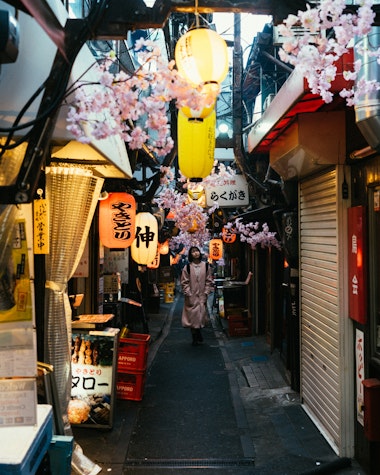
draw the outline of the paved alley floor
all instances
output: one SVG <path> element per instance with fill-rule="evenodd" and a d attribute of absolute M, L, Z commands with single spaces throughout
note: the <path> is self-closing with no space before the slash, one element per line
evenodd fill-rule
<path fill-rule="evenodd" d="M 190 331 L 181 327 L 180 318 L 183 300 L 180 295 L 165 315 L 152 318 L 149 323 L 155 336 L 149 352 L 143 401 L 117 401 L 113 429 L 106 431 L 76 427 L 73 434 L 86 455 L 103 469 L 101 473 L 116 475 L 160 475 L 167 474 L 190 475 L 200 474 L 273 475 L 310 475 L 319 473 L 361 475 L 366 473 L 353 461 L 338 457 L 303 410 L 297 393 L 291 390 L 282 371 L 278 356 L 271 353 L 263 337 L 229 338 L 217 321 L 203 330 L 204 343 L 196 347 L 191 346 Z"/>

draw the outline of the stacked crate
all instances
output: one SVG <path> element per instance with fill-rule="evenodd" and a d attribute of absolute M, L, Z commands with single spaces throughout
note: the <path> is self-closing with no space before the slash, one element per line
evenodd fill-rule
<path fill-rule="evenodd" d="M 126 338 L 119 338 L 119 344 L 118 355 L 117 378 L 116 386 L 118 398 L 126 400 L 142 400 L 146 377 L 146 371 L 149 345 L 151 336 L 147 334 L 129 333 Z"/>
<path fill-rule="evenodd" d="M 228 308 L 226 312 L 227 313 L 228 327 L 228 332 L 231 337 L 244 337 L 252 335 L 252 319 L 249 314 L 248 309 L 240 308 Z"/>

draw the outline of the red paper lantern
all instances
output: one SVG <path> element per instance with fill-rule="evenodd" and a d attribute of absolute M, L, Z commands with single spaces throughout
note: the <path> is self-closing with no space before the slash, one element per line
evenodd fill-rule
<path fill-rule="evenodd" d="M 220 239 L 211 239 L 209 245 L 209 257 L 214 260 L 220 260 L 223 256 L 223 241 Z"/>
<path fill-rule="evenodd" d="M 109 248 L 126 248 L 131 245 L 135 237 L 136 202 L 133 196 L 124 192 L 115 192 L 108 195 L 107 199 L 100 201 L 99 210 L 99 233 L 100 239 L 103 245 Z"/>
<path fill-rule="evenodd" d="M 158 223 L 156 218 L 149 212 L 139 212 L 136 216 L 135 238 L 131 246 L 131 255 L 133 260 L 140 265 L 148 265 L 153 261 L 157 253 L 158 241 Z"/>
<path fill-rule="evenodd" d="M 169 252 L 169 241 L 167 238 L 167 240 L 159 245 L 159 253 L 162 255 L 167 255 Z"/>
<path fill-rule="evenodd" d="M 235 242 L 236 240 L 236 233 L 232 232 L 231 229 L 224 227 L 223 226 L 222 233 L 222 238 L 225 243 L 231 244 Z"/>

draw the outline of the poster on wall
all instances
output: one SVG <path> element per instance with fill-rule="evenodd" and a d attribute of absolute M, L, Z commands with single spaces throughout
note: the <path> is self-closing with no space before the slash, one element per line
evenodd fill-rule
<path fill-rule="evenodd" d="M 17 219 L 14 227 L 13 238 L 7 246 L 2 249 L 2 254 L 4 261 L 7 260 L 6 264 L 2 270 L 0 278 L 0 323 L 20 321 L 28 321 L 32 322 L 33 318 L 32 291 L 32 286 L 30 276 L 28 254 L 28 250 L 25 219 Z"/>
<path fill-rule="evenodd" d="M 115 378 L 117 367 L 117 336 L 120 329 L 114 328 L 108 328 L 103 331 L 74 331 L 72 335 L 71 361 L 72 379 L 71 398 L 68 409 L 68 416 L 71 424 L 97 428 L 101 427 L 112 428 L 115 397 L 116 399 L 115 389 L 116 385 Z"/>
<path fill-rule="evenodd" d="M 355 343 L 355 347 L 356 381 L 356 405 L 357 421 L 364 427 L 364 414 L 363 410 L 364 404 L 364 393 L 363 389 L 364 371 L 364 333 L 360 330 L 356 328 Z"/>
<path fill-rule="evenodd" d="M 358 322 L 364 324 L 366 323 L 367 303 L 366 276 L 366 208 L 362 206 L 348 208 L 348 268 L 349 300 L 349 317 Z"/>

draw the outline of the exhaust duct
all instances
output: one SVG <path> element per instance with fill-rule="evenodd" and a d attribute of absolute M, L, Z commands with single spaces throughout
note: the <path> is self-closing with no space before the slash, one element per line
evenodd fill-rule
<path fill-rule="evenodd" d="M 370 146 L 377 151 L 380 151 L 380 91 L 374 91 L 361 97 L 355 107 L 356 122 L 359 129 Z M 371 52 L 376 51 L 380 45 L 380 27 L 373 27 L 370 34 L 363 38 L 360 43 L 354 49 L 354 55 L 355 61 L 359 59 L 362 61 L 362 66 L 358 76 L 358 81 L 362 79 L 367 80 L 373 80 L 380 81 L 380 66 L 377 62 L 376 57 L 371 56 Z"/>

